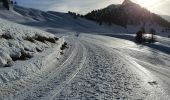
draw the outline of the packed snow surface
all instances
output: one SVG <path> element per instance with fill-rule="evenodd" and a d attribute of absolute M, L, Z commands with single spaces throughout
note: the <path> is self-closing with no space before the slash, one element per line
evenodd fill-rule
<path fill-rule="evenodd" d="M 0 96 L 2 98 L 14 100 L 23 100 L 27 99 L 32 100 L 37 100 L 41 99 L 46 100 L 54 100 L 67 99 L 71 100 L 88 99 L 97 99 L 101 100 L 106 99 L 108 100 L 113 99 L 119 99 L 124 100 L 128 99 L 132 100 L 136 99 L 157 100 L 169 100 L 170 86 L 169 88 L 170 80 L 169 82 L 170 74 L 169 76 L 170 71 L 169 66 L 170 60 L 170 56 L 166 53 L 158 51 L 147 46 L 142 46 L 138 45 L 131 41 L 112 37 L 108 36 L 95 35 L 85 34 L 82 33 L 77 37 L 71 35 L 65 36 L 65 38 L 69 44 L 69 48 L 65 52 L 65 53 L 58 63 L 55 64 L 47 69 L 43 70 L 41 73 L 37 73 L 28 78 L 3 85 L 1 86 L 0 90 L 2 90 Z"/>

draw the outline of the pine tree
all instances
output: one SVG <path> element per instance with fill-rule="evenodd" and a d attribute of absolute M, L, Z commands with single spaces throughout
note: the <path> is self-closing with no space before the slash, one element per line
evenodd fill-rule
<path fill-rule="evenodd" d="M 9 2 L 13 5 L 15 3 L 12 1 Z"/>
<path fill-rule="evenodd" d="M 156 40 L 155 36 L 153 35 L 156 35 L 156 31 L 152 28 L 150 29 L 151 37 L 151 42 L 155 42 Z"/>
<path fill-rule="evenodd" d="M 17 5 L 18 4 L 15 0 L 14 4 Z"/>
<path fill-rule="evenodd" d="M 9 10 L 10 9 L 9 4 L 9 0 L 2 0 L 3 4 L 3 6 Z"/>
<path fill-rule="evenodd" d="M 136 34 L 136 35 L 135 39 L 137 43 L 142 43 L 143 41 L 143 32 L 142 31 L 138 31 Z"/>

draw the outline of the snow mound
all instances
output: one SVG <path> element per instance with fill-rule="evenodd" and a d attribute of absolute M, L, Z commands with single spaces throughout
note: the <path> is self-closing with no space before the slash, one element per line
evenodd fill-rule
<path fill-rule="evenodd" d="M 23 76 L 27 76 L 29 74 L 38 70 L 39 70 L 47 65 L 47 62 L 49 65 L 49 61 L 54 60 L 54 57 L 59 57 L 60 55 L 60 48 L 64 42 L 63 38 L 58 39 L 55 35 L 42 31 L 29 27 L 24 26 L 14 23 L 0 19 L 0 83 L 2 83 L 14 80 L 19 79 Z"/>

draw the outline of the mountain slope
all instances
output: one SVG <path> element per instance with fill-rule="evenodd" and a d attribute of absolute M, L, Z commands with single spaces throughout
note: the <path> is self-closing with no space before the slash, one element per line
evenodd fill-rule
<path fill-rule="evenodd" d="M 98 33 L 106 32 L 109 33 L 113 32 L 120 33 L 127 31 L 121 27 L 116 25 L 113 27 L 112 28 L 104 25 L 103 26 L 99 26 L 96 22 L 91 21 L 84 18 L 79 17 L 76 19 L 73 18 L 70 14 L 50 11 L 47 12 L 35 9 L 22 7 L 20 6 L 14 6 L 14 11 L 1 11 L 0 13 L 0 17 L 5 19 L 8 20 L 16 22 L 22 24 L 35 27 L 43 30 L 48 32 L 57 33 L 61 33 L 78 32 L 76 33 L 82 32 L 91 33 L 89 32 Z"/>
<path fill-rule="evenodd" d="M 170 16 L 166 15 L 161 15 L 161 17 L 170 22 Z"/>
<path fill-rule="evenodd" d="M 103 22 L 110 24 L 108 25 L 115 24 L 120 25 L 125 27 L 130 24 L 131 25 L 139 25 L 144 26 L 146 24 L 151 24 L 149 25 L 156 24 L 157 24 L 164 27 L 170 27 L 170 23 L 165 20 L 158 15 L 153 13 L 152 13 L 146 9 L 141 7 L 140 5 L 134 3 L 129 0 L 125 0 L 121 5 L 111 5 L 105 8 L 100 10 L 96 10 L 89 13 L 84 16 L 88 19 L 90 19 L 99 22 L 100 25 Z"/>

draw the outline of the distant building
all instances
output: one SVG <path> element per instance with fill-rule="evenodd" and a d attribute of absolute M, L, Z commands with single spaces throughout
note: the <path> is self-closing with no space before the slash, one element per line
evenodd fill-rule
<path fill-rule="evenodd" d="M 9 11 L 10 7 L 10 0 L 0 0 L 0 7 L 1 9 L 4 8 L 8 9 Z"/>

